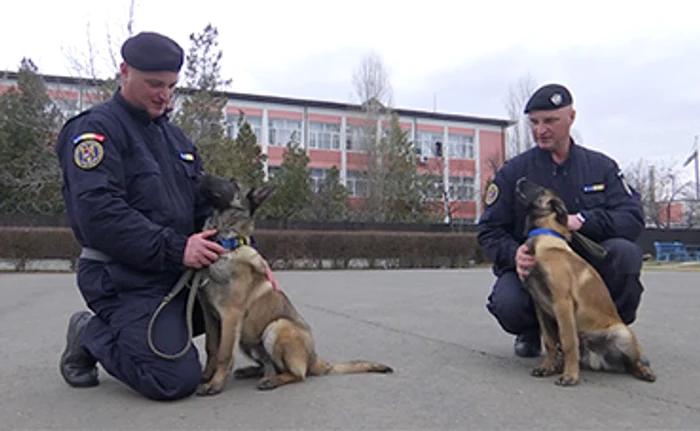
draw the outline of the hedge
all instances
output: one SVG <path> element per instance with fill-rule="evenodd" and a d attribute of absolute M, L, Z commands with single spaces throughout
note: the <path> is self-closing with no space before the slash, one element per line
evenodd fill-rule
<path fill-rule="evenodd" d="M 313 268 L 348 268 L 358 265 L 373 268 L 428 268 L 443 267 L 458 268 L 486 262 L 486 258 L 476 241 L 475 232 L 402 232 L 380 231 L 339 231 L 258 229 L 255 234 L 261 252 L 270 262 L 272 267 L 277 269 L 306 267 Z M 57 227 L 1 227 L 0 232 L 0 259 L 13 259 L 21 262 L 34 259 L 68 259 L 75 263 L 81 249 L 69 228 Z"/>

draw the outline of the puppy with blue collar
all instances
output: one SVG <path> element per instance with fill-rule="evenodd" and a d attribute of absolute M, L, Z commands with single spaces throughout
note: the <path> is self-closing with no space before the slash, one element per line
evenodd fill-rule
<path fill-rule="evenodd" d="M 525 178 L 520 178 L 516 185 L 516 198 L 526 209 L 527 248 L 535 259 L 535 265 L 523 280 L 523 284 L 530 295 L 534 304 L 546 351 L 543 362 L 531 372 L 533 376 L 542 377 L 561 374 L 555 383 L 561 386 L 572 386 L 578 384 L 581 367 L 598 371 L 627 372 L 644 381 L 653 382 L 657 376 L 643 360 L 641 346 L 633 332 L 622 321 L 603 280 L 596 270 L 569 246 L 574 234 L 567 229 L 568 212 L 564 202 L 551 190 L 544 188 Z M 583 237 L 576 237 L 580 241 L 590 241 Z"/>

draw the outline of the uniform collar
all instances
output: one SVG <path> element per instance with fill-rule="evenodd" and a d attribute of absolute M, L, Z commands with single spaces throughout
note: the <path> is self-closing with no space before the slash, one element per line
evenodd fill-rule
<path fill-rule="evenodd" d="M 562 164 L 558 164 L 554 162 L 550 151 L 543 150 L 536 146 L 534 147 L 535 151 L 539 154 L 539 158 L 549 164 L 557 167 L 566 168 L 570 167 L 573 163 L 572 160 L 574 160 L 579 149 L 579 146 L 575 142 L 573 138 L 570 138 L 570 147 L 569 154 L 567 158 Z"/>
<path fill-rule="evenodd" d="M 159 124 L 168 120 L 168 114 L 170 111 L 166 110 L 166 112 L 158 118 L 152 119 L 146 110 L 140 109 L 135 107 L 124 98 L 121 93 L 121 87 L 119 87 L 115 93 L 114 98 L 119 105 L 123 107 L 126 111 L 136 119 L 143 124 L 147 125 L 152 123 Z"/>

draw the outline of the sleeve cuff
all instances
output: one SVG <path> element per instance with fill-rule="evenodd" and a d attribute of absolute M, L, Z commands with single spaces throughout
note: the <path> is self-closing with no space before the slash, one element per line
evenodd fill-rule
<path fill-rule="evenodd" d="M 165 260 L 166 266 L 181 270 L 185 268 L 183 261 L 184 257 L 184 253 L 188 237 L 184 235 L 173 232 L 171 236 L 166 241 Z"/>

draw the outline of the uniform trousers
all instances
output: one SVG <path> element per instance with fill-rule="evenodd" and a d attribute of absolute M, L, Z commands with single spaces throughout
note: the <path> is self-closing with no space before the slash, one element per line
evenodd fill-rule
<path fill-rule="evenodd" d="M 165 295 L 174 286 L 165 286 L 139 290 L 116 288 L 103 263 L 81 259 L 79 264 L 77 281 L 79 289 L 87 305 L 94 313 L 83 331 L 82 340 L 84 347 L 101 364 L 105 371 L 143 396 L 156 400 L 176 400 L 192 395 L 200 382 L 201 372 L 198 350 L 193 344 L 187 353 L 178 359 L 164 359 L 152 352 L 148 344 L 147 332 L 150 319 Z M 159 351 L 169 354 L 179 352 L 187 343 L 187 332 L 185 316 L 188 289 L 184 289 L 159 314 L 153 328 L 153 342 Z M 204 332 L 203 316 L 199 304 L 195 304 L 193 319 L 193 336 L 200 335 Z"/>

